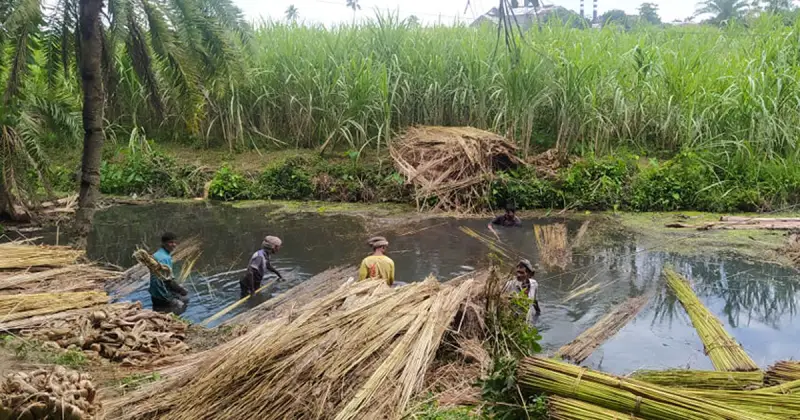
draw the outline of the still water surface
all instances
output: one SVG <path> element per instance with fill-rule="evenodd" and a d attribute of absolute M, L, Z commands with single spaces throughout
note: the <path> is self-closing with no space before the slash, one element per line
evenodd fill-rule
<path fill-rule="evenodd" d="M 713 368 L 684 310 L 666 290 L 660 275 L 663 266 L 673 266 L 690 278 L 702 301 L 721 319 L 727 328 L 761 367 L 783 359 L 800 358 L 800 326 L 795 321 L 800 294 L 800 277 L 793 270 L 765 263 L 752 263 L 734 255 L 683 256 L 645 247 L 635 235 L 608 232 L 594 235 L 588 245 L 576 250 L 567 269 L 537 272 L 543 313 L 537 323 L 545 350 L 553 350 L 571 340 L 626 298 L 643 294 L 652 296 L 644 311 L 586 360 L 586 365 L 620 374 L 643 368 L 689 367 L 699 369 Z M 195 269 L 198 273 L 188 281 L 192 302 L 184 316 L 193 321 L 201 321 L 239 298 L 238 280 L 249 258 L 266 234 L 281 236 L 285 244 L 272 262 L 289 279 L 274 290 L 276 294 L 330 267 L 358 263 L 369 251 L 364 243 L 368 235 L 385 234 L 391 242 L 390 255 L 395 261 L 397 281 L 419 281 L 429 274 L 446 279 L 485 265 L 487 247 L 457 229 L 463 225 L 485 233 L 487 221 L 435 219 L 385 232 L 367 232 L 363 217 L 306 213 L 273 216 L 267 208 L 238 208 L 206 204 L 158 204 L 150 206 L 113 207 L 98 214 L 89 245 L 89 257 L 127 267 L 133 264 L 131 254 L 138 244 L 154 251 L 162 231 L 170 230 L 182 237 L 199 236 L 203 243 L 203 256 Z M 504 244 L 537 263 L 538 253 L 532 225 L 557 222 L 553 219 L 526 220 L 523 228 L 498 230 Z M 570 292 L 584 283 L 606 285 L 595 292 L 564 302 Z M 146 283 L 124 300 L 139 300 L 150 306 Z M 573 236 L 581 224 L 568 220 L 569 233 Z"/>

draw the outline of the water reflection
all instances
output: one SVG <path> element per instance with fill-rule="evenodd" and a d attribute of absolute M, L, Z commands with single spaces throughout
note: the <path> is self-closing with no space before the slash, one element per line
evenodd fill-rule
<path fill-rule="evenodd" d="M 794 271 L 765 263 L 749 262 L 731 255 L 683 256 L 644 246 L 635 236 L 590 226 L 590 239 L 572 253 L 572 262 L 563 270 L 538 271 L 542 314 L 538 321 L 545 349 L 553 350 L 573 339 L 607 313 L 610 308 L 632 296 L 651 295 L 652 299 L 640 314 L 585 362 L 589 365 L 621 374 L 639 368 L 685 367 L 712 368 L 683 308 L 667 290 L 660 274 L 663 266 L 672 266 L 691 280 L 700 298 L 742 344 L 758 364 L 766 365 L 780 359 L 800 358 L 800 327 L 794 322 L 800 280 Z M 89 256 L 124 266 L 132 265 L 131 253 L 138 244 L 154 248 L 162 232 L 168 229 L 184 237 L 199 235 L 204 245 L 198 275 L 188 281 L 193 301 L 185 316 L 194 321 L 203 319 L 238 299 L 238 280 L 249 256 L 267 233 L 282 236 L 285 245 L 273 262 L 289 281 L 276 289 L 278 293 L 333 265 L 356 264 L 369 251 L 364 243 L 366 237 L 379 232 L 368 232 L 361 218 L 304 213 L 272 216 L 266 208 L 236 209 L 228 206 L 159 204 L 154 206 L 116 207 L 100 213 L 89 246 Z M 418 281 L 430 274 L 446 279 L 487 264 L 487 246 L 459 231 L 461 225 L 484 233 L 486 220 L 455 220 L 441 219 L 424 221 L 417 226 L 383 232 L 391 242 L 390 255 L 395 261 L 397 281 Z M 536 263 L 539 256 L 532 225 L 565 222 L 572 238 L 580 227 L 580 222 L 549 219 L 527 220 L 521 229 L 498 229 L 504 245 Z M 565 302 L 570 293 L 583 284 L 604 284 L 601 288 Z M 150 304 L 145 285 L 127 298 Z"/>

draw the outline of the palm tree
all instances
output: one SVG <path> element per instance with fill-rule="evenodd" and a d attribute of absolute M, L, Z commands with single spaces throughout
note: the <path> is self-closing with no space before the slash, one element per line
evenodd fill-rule
<path fill-rule="evenodd" d="M 355 24 L 356 12 L 356 11 L 361 9 L 361 7 L 359 3 L 359 0 L 347 0 L 346 5 L 347 7 L 352 9 L 353 11 L 353 24 Z"/>
<path fill-rule="evenodd" d="M 299 15 L 298 10 L 293 4 L 286 9 L 285 14 L 286 20 L 291 22 L 296 21 Z"/>
<path fill-rule="evenodd" d="M 710 19 L 710 23 L 721 24 L 742 18 L 748 7 L 747 0 L 705 0 L 697 5 L 695 16 L 710 14 L 714 16 Z"/>

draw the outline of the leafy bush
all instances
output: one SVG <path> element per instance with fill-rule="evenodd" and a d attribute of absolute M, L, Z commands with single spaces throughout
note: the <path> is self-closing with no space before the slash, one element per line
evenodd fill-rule
<path fill-rule="evenodd" d="M 209 198 L 218 200 L 227 201 L 251 199 L 252 183 L 240 174 L 236 173 L 228 166 L 224 166 L 218 170 L 212 179 L 209 189 Z"/>
<path fill-rule="evenodd" d="M 636 163 L 637 157 L 625 154 L 621 156 L 607 156 L 600 158 L 591 156 L 574 164 L 565 171 L 563 187 L 566 203 L 575 207 L 595 210 L 610 209 L 617 209 L 624 205 L 627 189 L 632 178 L 638 170 Z"/>
<path fill-rule="evenodd" d="M 157 152 L 149 152 L 147 153 L 125 153 L 117 160 L 104 160 L 101 165 L 101 180 L 100 189 L 102 193 L 107 194 L 127 195 L 132 194 L 146 194 L 156 196 L 184 197 L 195 194 L 202 182 L 194 177 L 195 168 L 179 166 L 172 158 Z"/>
<path fill-rule="evenodd" d="M 500 173 L 492 183 L 491 190 L 490 205 L 494 208 L 502 208 L 509 203 L 514 203 L 518 209 L 528 209 L 549 208 L 561 206 L 563 202 L 562 198 L 563 194 L 555 188 L 552 182 L 537 178 L 532 170 L 523 167 L 514 170 Z"/>
<path fill-rule="evenodd" d="M 639 175 L 633 182 L 632 189 L 631 208 L 640 211 L 670 211 L 696 208 L 699 202 L 708 209 L 714 207 L 712 195 L 715 187 L 719 183 L 711 166 L 697 155 L 689 152 L 680 155 L 660 165 L 656 161 L 651 162 L 651 166 L 643 171 Z"/>
<path fill-rule="evenodd" d="M 313 186 L 311 181 L 311 177 L 306 168 L 308 163 L 302 158 L 290 158 L 281 164 L 269 168 L 263 172 L 258 181 L 258 198 L 273 199 L 302 200 L 312 198 Z"/>

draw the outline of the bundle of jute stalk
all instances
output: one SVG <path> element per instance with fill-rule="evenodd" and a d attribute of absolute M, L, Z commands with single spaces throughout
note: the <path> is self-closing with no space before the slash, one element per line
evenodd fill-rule
<path fill-rule="evenodd" d="M 668 370 L 642 370 L 634 372 L 630 377 L 634 379 L 654 384 L 673 387 L 700 389 L 712 389 L 745 390 L 762 388 L 764 380 L 764 373 L 760 371 L 744 372 L 704 371 L 680 369 L 670 369 Z"/>
<path fill-rule="evenodd" d="M 612 410 L 632 414 L 643 419 L 662 420 L 754 420 L 781 418 L 757 413 L 743 412 L 726 404 L 689 395 L 677 389 L 667 388 L 630 379 L 625 379 L 550 359 L 529 357 L 519 361 L 517 379 L 524 388 L 534 392 L 541 392 L 579 400 Z"/>
<path fill-rule="evenodd" d="M 4 243 L 0 245 L 0 269 L 27 269 L 33 267 L 61 267 L 73 264 L 85 254 L 81 251 L 75 250 L 71 248 L 62 246 L 40 246 L 16 242 Z"/>
<path fill-rule="evenodd" d="M 20 335 L 47 343 L 53 343 L 55 348 L 77 348 L 94 357 L 100 357 L 119 362 L 124 366 L 146 366 L 161 358 L 182 353 L 189 349 L 184 342 L 187 325 L 169 315 L 141 309 L 141 304 L 137 302 L 132 304 L 110 305 L 70 318 L 55 320 L 31 330 L 20 331 Z"/>
<path fill-rule="evenodd" d="M 560 223 L 549 225 L 534 225 L 534 231 L 540 258 L 544 265 L 550 268 L 557 268 L 564 270 L 572 262 L 572 248 L 568 245 L 567 230 L 566 225 Z"/>
<path fill-rule="evenodd" d="M 0 330 L 5 328 L 4 323 L 36 316 L 56 313 L 73 309 L 91 307 L 108 303 L 108 297 L 105 293 L 95 292 L 70 292 L 68 293 L 49 293 L 8 295 L 0 296 Z"/>
<path fill-rule="evenodd" d="M 137 289 L 145 282 L 149 280 L 149 276 L 151 272 L 159 272 L 163 277 L 176 276 L 176 281 L 183 282 L 188 278 L 202 254 L 202 243 L 198 236 L 193 236 L 179 243 L 178 247 L 172 254 L 172 259 L 174 263 L 183 262 L 180 273 L 171 273 L 167 268 L 158 263 L 146 249 L 137 249 L 132 256 L 137 260 L 137 264 L 127 270 L 113 282 L 110 283 L 108 289 L 113 291 L 112 294 L 117 297 L 128 295 Z"/>
<path fill-rule="evenodd" d="M 57 366 L 52 369 L 41 369 L 30 372 L 20 372 L 8 374 L 3 382 L 0 382 L 0 419 L 48 419 L 71 420 L 87 420 L 93 418 L 97 411 L 99 404 L 96 399 L 97 393 L 89 375 L 67 370 L 61 366 Z"/>
<path fill-rule="evenodd" d="M 729 333 L 725 330 L 722 324 L 700 301 L 692 289 L 687 280 L 671 269 L 664 269 L 664 275 L 668 284 L 687 312 L 698 334 L 704 345 L 705 352 L 711 360 L 716 370 L 729 371 L 755 371 L 760 368 L 756 364 Z"/>
<path fill-rule="evenodd" d="M 23 292 L 62 292 L 93 291 L 104 291 L 106 282 L 115 279 L 120 273 L 92 265 L 84 264 L 77 264 L 64 267 L 48 269 L 41 271 L 22 271 L 0 274 L 0 294 L 15 294 Z"/>
<path fill-rule="evenodd" d="M 779 361 L 772 366 L 767 370 L 766 377 L 767 382 L 774 384 L 776 384 L 788 381 L 800 380 L 800 361 Z"/>
<path fill-rule="evenodd" d="M 715 401 L 748 413 L 757 413 L 762 415 L 786 419 L 797 419 L 800 415 L 800 395 L 794 394 L 784 394 L 769 392 L 723 390 L 684 390 L 685 394 L 694 397 L 711 401 Z"/>
<path fill-rule="evenodd" d="M 629 299 L 621 304 L 616 306 L 612 311 L 574 340 L 561 348 L 556 352 L 556 356 L 573 362 L 579 364 L 589 357 L 594 350 L 615 334 L 640 312 L 649 300 L 649 296 L 640 296 Z"/>
<path fill-rule="evenodd" d="M 466 281 L 455 287 L 429 280 L 392 289 L 379 280 L 345 284 L 336 291 L 309 303 L 292 315 L 265 322 L 222 348 L 204 353 L 202 361 L 197 361 L 171 381 L 169 387 L 159 386 L 157 391 L 145 397 L 133 395 L 127 400 L 112 402 L 107 416 L 120 419 L 141 418 L 166 418 L 177 420 L 205 418 L 226 419 L 257 418 L 261 419 L 316 418 L 344 420 L 366 418 L 400 418 L 414 392 L 424 383 L 425 373 L 456 313 L 475 288 L 475 281 Z"/>
<path fill-rule="evenodd" d="M 547 401 L 549 419 L 554 420 L 636 420 L 640 418 L 629 414 L 625 414 L 573 399 L 554 396 L 550 396 Z"/>

